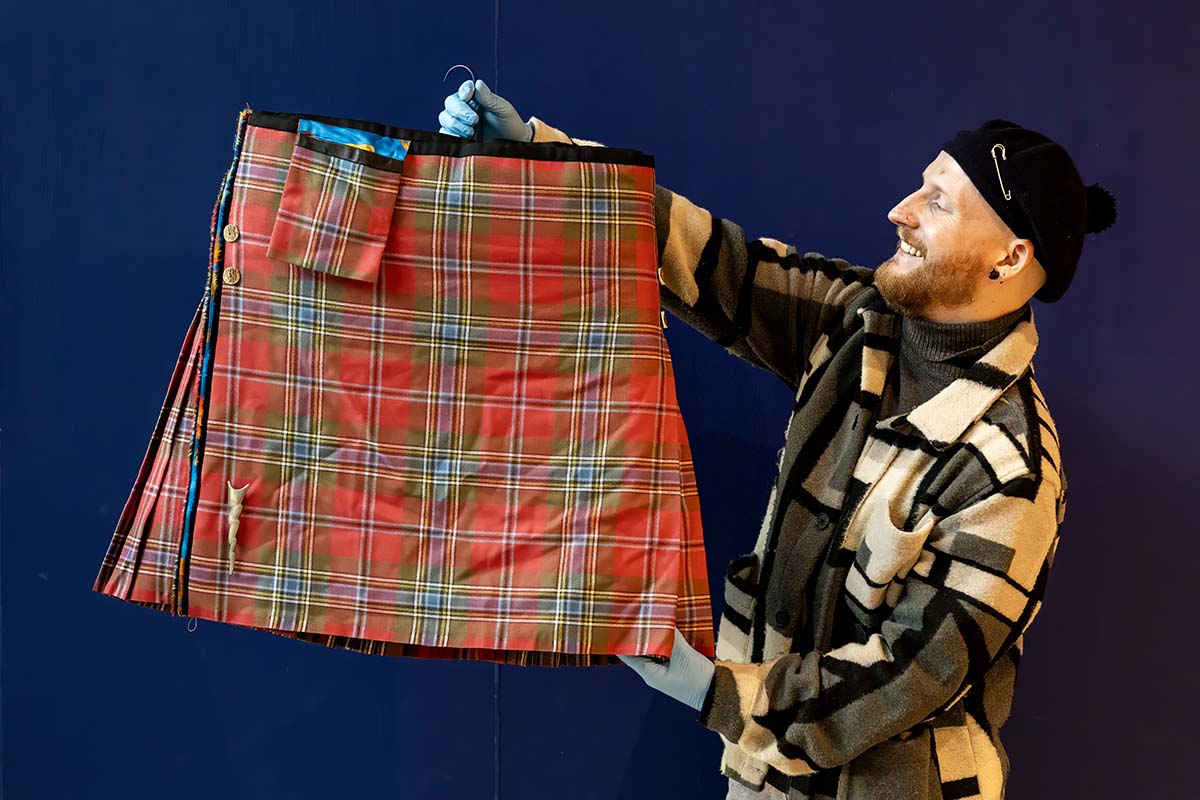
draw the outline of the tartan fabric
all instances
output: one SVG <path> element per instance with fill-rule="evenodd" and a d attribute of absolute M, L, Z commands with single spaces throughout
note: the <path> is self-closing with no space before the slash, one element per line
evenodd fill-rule
<path fill-rule="evenodd" d="M 698 493 L 659 308 L 652 162 L 603 148 L 486 143 L 350 120 L 323 120 L 411 141 L 403 161 L 296 133 L 299 116 L 245 111 L 239 121 L 235 155 L 213 215 L 213 253 L 204 295 L 189 328 L 146 454 L 93 587 L 97 592 L 182 615 L 230 623 L 366 653 L 552 665 L 610 664 L 617 654 L 668 656 L 676 626 L 706 656 L 715 654 Z"/>
<path fill-rule="evenodd" d="M 267 257 L 338 276 L 374 282 L 377 278 L 397 199 L 402 161 L 397 160 L 389 167 L 359 163 L 337 152 L 338 147 L 301 132 L 293 149 L 267 251 Z"/>

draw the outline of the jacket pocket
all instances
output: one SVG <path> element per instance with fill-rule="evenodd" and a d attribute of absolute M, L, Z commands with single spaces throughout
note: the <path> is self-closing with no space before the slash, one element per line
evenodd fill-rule
<path fill-rule="evenodd" d="M 279 208 L 272 227 L 267 257 L 339 277 L 374 283 L 377 279 L 396 204 L 401 178 L 402 159 L 382 155 L 360 145 L 331 141 L 300 130 L 292 151 Z"/>
<path fill-rule="evenodd" d="M 934 525 L 933 514 L 926 514 L 912 530 L 906 530 L 896 525 L 892 520 L 886 500 L 879 499 L 862 519 L 863 529 L 852 566 L 846 580 L 845 589 L 866 609 L 872 612 L 885 611 L 896 605 L 908 574 L 920 557 L 925 543 Z"/>
<path fill-rule="evenodd" d="M 758 595 L 760 559 L 756 551 L 736 557 L 727 568 L 724 581 L 724 608 L 719 627 L 717 658 L 724 660 L 744 661 L 749 654 L 750 634 Z"/>
<path fill-rule="evenodd" d="M 893 800 L 900 797 L 909 800 L 942 800 L 943 795 L 932 750 L 931 731 L 923 726 L 906 739 L 893 738 L 874 745 L 846 764 L 841 771 L 836 798 L 840 800 Z"/>
<path fill-rule="evenodd" d="M 999 764 L 985 776 L 980 774 L 980 766 L 972 739 L 969 717 L 960 701 L 927 725 L 933 738 L 934 774 L 937 778 L 942 795 L 948 798 L 975 798 L 979 800 L 998 800 L 1003 794 L 1003 780 L 998 774 Z"/>

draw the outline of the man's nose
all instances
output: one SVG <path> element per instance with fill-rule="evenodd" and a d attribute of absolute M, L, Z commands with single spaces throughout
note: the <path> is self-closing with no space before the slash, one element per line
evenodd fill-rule
<path fill-rule="evenodd" d="M 887 217 L 891 223 L 911 228 L 916 228 L 914 217 L 909 213 L 903 201 L 895 206 L 889 211 Z"/>

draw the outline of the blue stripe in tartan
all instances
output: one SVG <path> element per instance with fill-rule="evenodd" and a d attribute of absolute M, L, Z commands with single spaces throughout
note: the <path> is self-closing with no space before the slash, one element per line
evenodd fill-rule
<path fill-rule="evenodd" d="M 439 500 L 443 500 L 447 499 L 450 482 L 448 478 L 450 469 L 450 459 L 446 458 L 442 458 L 437 460 L 434 466 L 434 475 L 433 479 L 434 487 L 435 499 Z"/>

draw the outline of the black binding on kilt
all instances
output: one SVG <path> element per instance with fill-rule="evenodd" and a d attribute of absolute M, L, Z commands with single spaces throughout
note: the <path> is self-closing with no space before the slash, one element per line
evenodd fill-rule
<path fill-rule="evenodd" d="M 585 161 L 654 167 L 654 156 L 633 149 L 571 144 L 559 142 L 520 142 L 502 139 L 478 142 L 439 132 L 404 128 L 368 121 L 319 115 L 287 113 L 267 111 L 252 111 L 247 120 L 248 125 L 284 131 L 297 132 L 300 119 L 304 118 L 327 124 L 362 130 L 392 138 L 411 140 L 408 155 L 423 155 L 469 156 L 474 155 L 497 156 L 550 161 Z M 347 147 L 347 150 L 365 153 L 370 151 Z"/>

